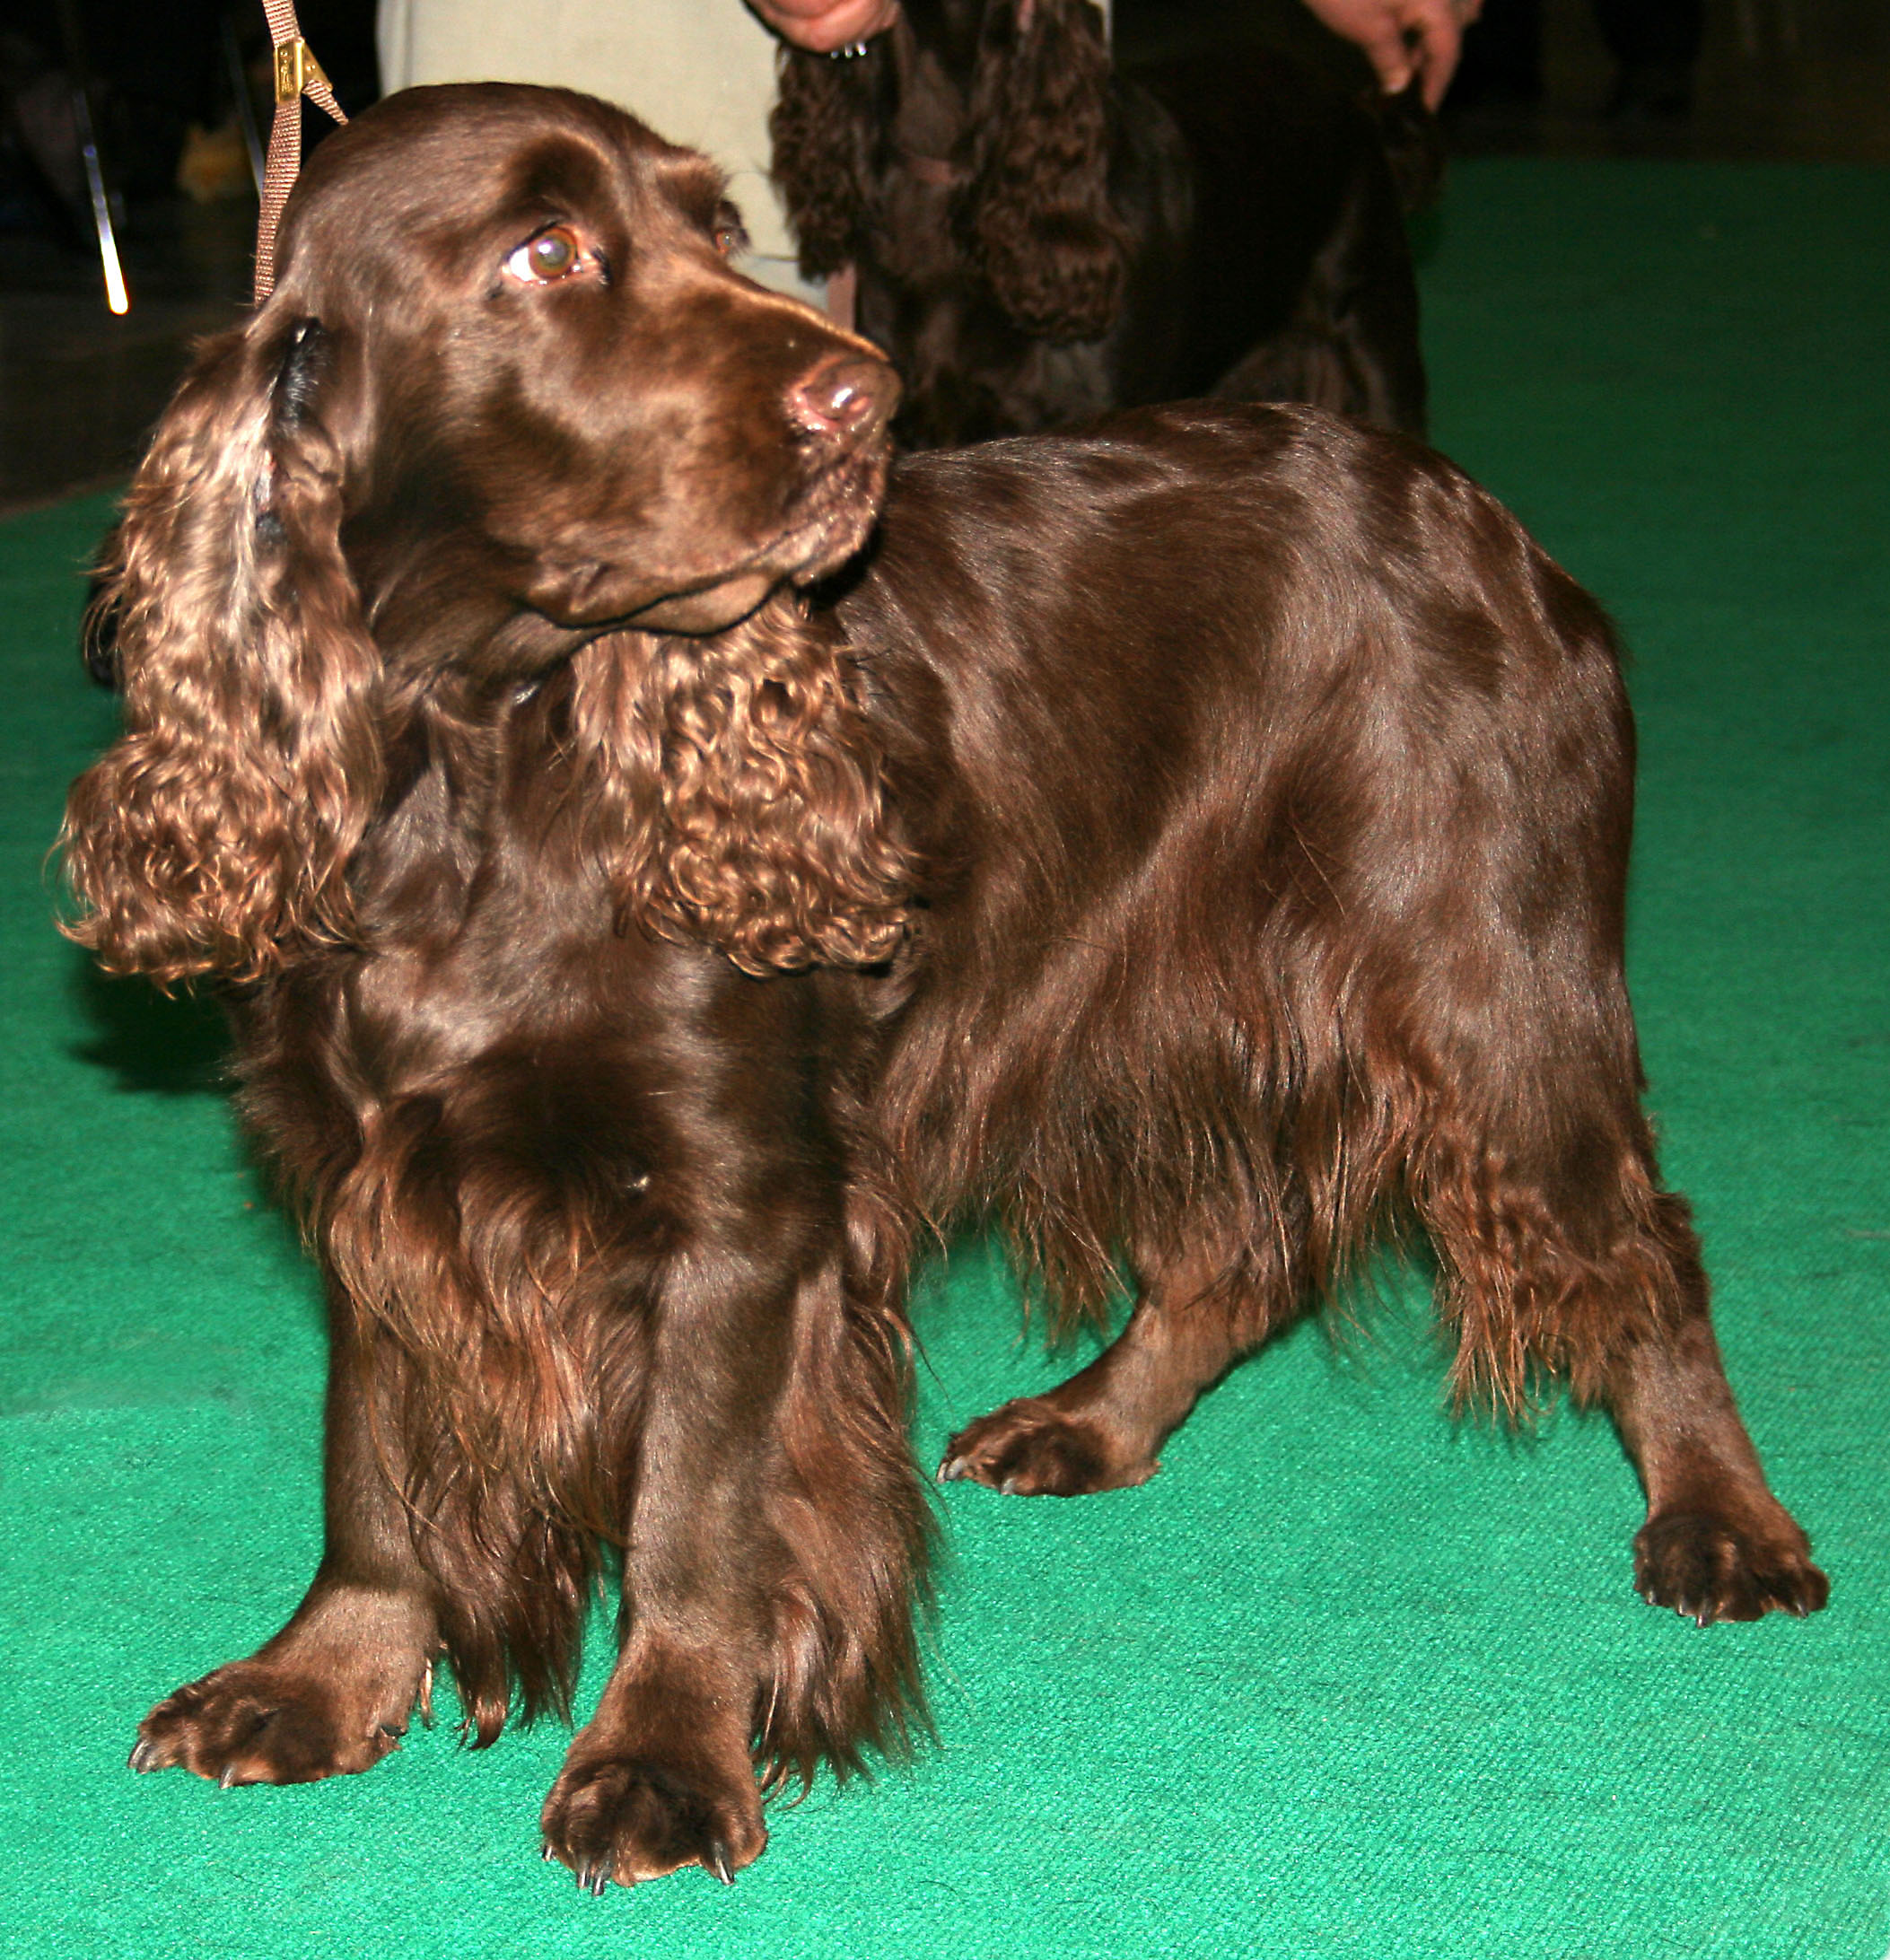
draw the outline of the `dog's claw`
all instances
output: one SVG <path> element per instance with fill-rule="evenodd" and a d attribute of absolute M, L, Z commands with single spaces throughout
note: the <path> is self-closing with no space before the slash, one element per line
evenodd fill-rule
<path fill-rule="evenodd" d="M 967 1475 L 967 1466 L 966 1461 L 962 1457 L 953 1457 L 941 1464 L 937 1474 L 937 1481 L 941 1483 L 962 1480 Z"/>
<path fill-rule="evenodd" d="M 127 1760 L 129 1768 L 139 1774 L 149 1773 L 157 1766 L 153 1761 L 156 1752 L 153 1746 L 147 1740 L 140 1739 L 132 1750 Z"/>
<path fill-rule="evenodd" d="M 708 1855 L 708 1869 L 726 1886 L 732 1886 L 735 1881 L 733 1873 L 730 1866 L 728 1846 L 720 1839 L 712 1840 Z"/>
<path fill-rule="evenodd" d="M 235 1786 L 237 1781 L 237 1769 L 234 1763 L 227 1764 L 219 1780 L 219 1789 L 226 1791 Z"/>

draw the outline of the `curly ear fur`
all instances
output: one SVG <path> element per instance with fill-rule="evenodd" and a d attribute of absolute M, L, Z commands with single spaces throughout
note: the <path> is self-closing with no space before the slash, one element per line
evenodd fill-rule
<path fill-rule="evenodd" d="M 573 672 L 573 802 L 592 849 L 608 866 L 624 914 L 665 936 L 708 939 L 744 971 L 759 976 L 817 964 L 871 965 L 890 957 L 906 929 L 909 866 L 888 827 L 880 752 L 856 697 L 856 677 L 833 628 L 809 621 L 796 600 L 779 597 L 739 626 L 712 637 L 643 639 L 633 659 L 622 635 L 597 641 L 575 656 Z"/>
<path fill-rule="evenodd" d="M 66 930 L 112 970 L 142 972 L 166 984 L 207 974 L 247 981 L 268 975 L 298 940 L 351 930 L 343 871 L 379 796 L 382 766 L 368 704 L 380 669 L 339 546 L 341 459 L 335 442 L 309 411 L 327 338 L 312 320 L 252 326 L 211 344 L 173 401 L 131 488 L 93 608 L 109 612 L 125 693 L 125 735 L 72 789 L 60 842 L 70 882 L 83 912 Z"/>
<path fill-rule="evenodd" d="M 867 211 L 871 174 L 871 67 L 881 57 L 871 48 L 866 56 L 843 62 L 784 46 L 779 57 L 777 101 L 768 121 L 772 141 L 771 178 L 780 194 L 798 242 L 800 271 L 808 278 L 828 277 L 855 258 Z"/>
<path fill-rule="evenodd" d="M 960 223 L 999 302 L 1027 331 L 1054 342 L 1097 339 L 1112 326 L 1124 302 L 1130 236 L 1107 200 L 1109 59 L 1095 10 L 1084 0 L 998 0 L 985 13 L 968 117 L 975 144 L 971 177 Z"/>

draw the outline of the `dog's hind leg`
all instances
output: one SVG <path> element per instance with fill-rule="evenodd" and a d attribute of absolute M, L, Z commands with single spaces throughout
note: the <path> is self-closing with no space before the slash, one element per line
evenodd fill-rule
<path fill-rule="evenodd" d="M 1554 1072 L 1553 1095 L 1517 1088 L 1489 1104 L 1509 1111 L 1502 1122 L 1465 1122 L 1463 1101 L 1444 1116 L 1418 1168 L 1414 1194 L 1443 1262 L 1442 1305 L 1459 1330 L 1458 1384 L 1514 1405 L 1535 1369 L 1570 1378 L 1578 1398 L 1609 1409 L 1645 1486 L 1649 1513 L 1635 1542 L 1635 1584 L 1645 1598 L 1699 1620 L 1753 1619 L 1776 1608 L 1801 1614 L 1823 1606 L 1829 1588 L 1801 1529 L 1770 1491 L 1728 1386 L 1711 1326 L 1707 1283 L 1685 1202 L 1660 1189 L 1646 1122 L 1626 1090 L 1583 1093 L 1593 1068 L 1575 1062 Z"/>
<path fill-rule="evenodd" d="M 1683 1203 L 1667 1196 L 1667 1231 L 1680 1242 L 1673 1260 L 1681 1309 L 1672 1324 L 1631 1346 L 1612 1369 L 1605 1396 L 1643 1482 L 1649 1509 L 1634 1545 L 1636 1588 L 1652 1604 L 1670 1606 L 1699 1622 L 1754 1619 L 1773 1609 L 1802 1615 L 1824 1606 L 1828 1580 L 1812 1562 L 1807 1536 L 1769 1490 L 1754 1446 L 1737 1413 L 1708 1315 L 1706 1282 Z"/>
<path fill-rule="evenodd" d="M 1302 1301 L 1295 1254 L 1276 1246 L 1235 1264 L 1196 1252 L 1136 1261 L 1142 1283 L 1137 1302 L 1121 1334 L 1093 1362 L 1046 1394 L 1016 1399 L 960 1430 L 947 1444 L 939 1474 L 941 1481 L 970 1480 L 1015 1494 L 1076 1495 L 1142 1484 L 1159 1468 L 1157 1452 L 1208 1387 L 1294 1313 Z"/>

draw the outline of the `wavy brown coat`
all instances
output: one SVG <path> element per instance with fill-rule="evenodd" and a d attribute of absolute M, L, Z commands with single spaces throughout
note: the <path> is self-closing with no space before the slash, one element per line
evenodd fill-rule
<path fill-rule="evenodd" d="M 1136 1303 L 1118 1340 L 1063 1389 L 1000 1409 L 953 1439 L 943 1471 L 1015 1491 L 1073 1492 L 1140 1482 L 1199 1392 L 1403 1219 L 1430 1232 L 1462 1386 L 1513 1404 L 1540 1369 L 1613 1411 L 1648 1487 L 1641 1589 L 1704 1620 L 1823 1603 L 1804 1536 L 1768 1492 L 1719 1369 L 1687 1209 L 1657 1178 L 1621 962 L 1632 735 L 1606 621 L 1492 500 L 1423 448 L 1301 409 L 1154 409 L 1096 432 L 914 460 L 881 507 L 893 381 L 868 346 L 726 269 L 735 222 L 709 165 L 584 98 L 486 86 L 398 96 L 320 150 L 287 214 L 275 296 L 202 356 L 138 475 L 108 572 L 127 704 L 124 739 L 74 787 L 65 842 L 82 939 L 113 967 L 226 986 L 249 1122 L 304 1210 L 333 1303 L 324 1560 L 284 1630 L 153 1710 L 132 1760 L 242 1782 L 363 1770 L 395 1744 L 443 1650 L 481 1744 L 508 1713 L 567 1704 L 584 1604 L 608 1554 L 621 1563 L 620 1656 L 544 1807 L 545 1846 L 596 1891 L 696 1861 L 727 1877 L 763 1848 L 762 1789 L 897 1742 L 919 1708 L 913 1631 L 929 1524 L 906 1440 L 905 1278 L 915 1229 L 975 1216 L 1001 1223 L 1062 1308 L 1100 1315 L 1124 1269 Z"/>

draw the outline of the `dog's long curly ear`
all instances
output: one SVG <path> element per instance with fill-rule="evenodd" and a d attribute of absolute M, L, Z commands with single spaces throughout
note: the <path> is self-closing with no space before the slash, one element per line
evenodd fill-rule
<path fill-rule="evenodd" d="M 208 974 L 243 981 L 265 976 L 310 935 L 346 936 L 351 922 L 342 872 L 379 797 L 382 763 L 370 705 L 380 667 L 339 544 L 343 459 L 318 409 L 335 362 L 331 337 L 313 320 L 264 315 L 209 346 L 174 400 L 133 484 L 93 607 L 109 610 L 126 705 L 123 739 L 73 786 L 60 843 L 81 914 L 66 929 L 112 970 L 144 972 L 165 984 Z"/>
<path fill-rule="evenodd" d="M 872 172 L 874 66 L 890 56 L 874 46 L 863 56 L 841 61 L 784 46 L 779 57 L 777 100 L 770 117 L 773 180 L 781 196 L 798 243 L 800 271 L 808 278 L 826 278 L 856 258 L 868 207 Z"/>
<path fill-rule="evenodd" d="M 969 184 L 958 222 L 1000 303 L 1030 333 L 1060 343 L 1098 338 L 1113 324 L 1123 304 L 1131 239 L 1107 198 L 1109 60 L 1098 12 L 1087 0 L 997 0 L 985 12 L 968 118 L 975 144 Z"/>
<path fill-rule="evenodd" d="M 591 851 L 614 881 L 625 916 L 665 937 L 705 940 L 756 976 L 815 965 L 875 965 L 896 951 L 909 922 L 914 870 L 892 831 L 881 752 L 857 698 L 858 679 L 831 623 L 804 617 L 797 601 L 779 597 L 744 623 L 705 638 L 626 635 L 593 642 L 573 661 L 573 807 Z"/>

